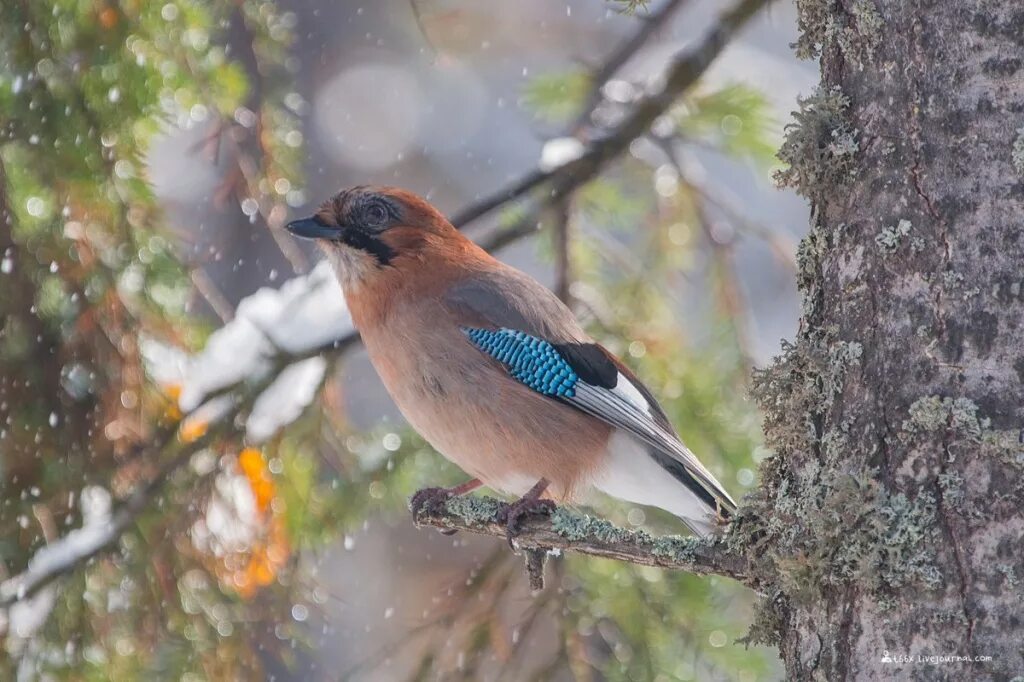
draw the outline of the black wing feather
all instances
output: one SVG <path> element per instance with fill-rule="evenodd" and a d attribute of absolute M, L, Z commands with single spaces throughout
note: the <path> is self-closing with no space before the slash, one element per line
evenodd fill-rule
<path fill-rule="evenodd" d="M 619 370 L 602 347 L 594 343 L 564 343 L 552 345 L 570 365 L 582 380 L 592 385 L 608 389 L 614 388 L 617 383 Z"/>

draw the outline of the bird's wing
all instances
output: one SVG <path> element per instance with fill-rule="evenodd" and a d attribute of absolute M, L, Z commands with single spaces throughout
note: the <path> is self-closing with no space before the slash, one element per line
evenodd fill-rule
<path fill-rule="evenodd" d="M 519 330 L 555 342 L 567 342 L 589 340 L 572 313 L 551 291 L 526 274 L 498 263 L 496 268 L 467 277 L 453 284 L 446 293 L 444 303 L 453 312 L 460 323 L 502 327 Z"/>
<path fill-rule="evenodd" d="M 503 366 L 512 377 L 533 390 L 574 407 L 634 436 L 649 446 L 649 450 L 657 462 L 710 506 L 728 513 L 735 509 L 735 503 L 714 477 L 676 435 L 664 411 L 647 388 L 607 350 L 586 336 L 569 310 L 549 290 L 517 271 L 505 271 L 455 285 L 449 292 L 446 302 L 470 342 Z"/>

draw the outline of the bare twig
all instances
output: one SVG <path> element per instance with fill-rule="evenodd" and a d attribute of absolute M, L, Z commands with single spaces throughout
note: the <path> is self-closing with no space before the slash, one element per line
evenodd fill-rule
<path fill-rule="evenodd" d="M 191 271 L 190 276 L 196 290 L 207 302 L 223 323 L 229 322 L 234 316 L 234 311 L 230 303 L 206 271 L 200 268 L 196 268 Z"/>
<path fill-rule="evenodd" d="M 537 187 L 551 179 L 554 175 L 554 171 L 533 170 L 518 180 L 487 197 L 465 207 L 451 216 L 450 220 L 454 226 L 460 229 L 469 223 L 503 205 L 525 195 Z"/>
<path fill-rule="evenodd" d="M 520 219 L 511 226 L 496 229 L 485 237 L 476 240 L 478 245 L 485 250 L 492 253 L 500 250 L 506 246 L 539 231 L 541 226 L 541 220 L 538 211 L 531 211 L 528 215 Z"/>
<path fill-rule="evenodd" d="M 575 135 L 588 125 L 592 113 L 602 101 L 602 88 L 648 41 L 687 0 L 668 0 L 658 11 L 639 19 L 642 23 L 641 28 L 615 50 L 591 76 L 591 88 L 577 117 L 570 129 Z"/>
<path fill-rule="evenodd" d="M 417 0 L 408 0 L 413 18 L 417 28 L 424 41 L 436 58 L 440 52 L 431 39 L 427 31 Z"/>
<path fill-rule="evenodd" d="M 575 513 L 559 506 L 549 515 L 532 515 L 524 519 L 514 539 L 517 547 L 525 551 L 564 550 L 641 565 L 680 570 L 702 575 L 714 574 L 729 577 L 748 585 L 753 581 L 746 559 L 729 552 L 723 543 L 716 539 L 707 540 L 679 537 L 654 538 L 642 530 L 633 531 L 619 528 L 606 521 Z M 507 529 L 495 519 L 505 503 L 486 497 L 454 498 L 442 509 L 422 508 L 414 517 L 414 522 L 418 525 L 506 538 Z"/>
<path fill-rule="evenodd" d="M 571 250 L 573 232 L 571 202 L 570 197 L 565 197 L 553 206 L 554 218 L 555 281 L 554 290 L 559 299 L 571 307 L 571 288 L 573 277 Z"/>
<path fill-rule="evenodd" d="M 529 549 L 525 551 L 526 559 L 526 569 L 529 580 L 530 587 L 532 591 L 538 591 L 544 589 L 544 571 L 547 555 L 547 551 L 542 549 Z"/>
<path fill-rule="evenodd" d="M 207 446 L 217 435 L 217 431 L 211 430 L 179 451 L 147 482 L 138 487 L 116 510 L 108 521 L 101 526 L 78 529 L 57 542 L 70 542 L 63 551 L 45 557 L 35 563 L 31 562 L 25 571 L 0 583 L 0 608 L 6 608 L 14 603 L 28 598 L 59 577 L 70 572 L 115 543 L 164 486 L 169 476 L 187 463 L 193 454 Z M 151 453 L 155 458 L 175 444 L 176 436 L 172 435 L 152 449 Z"/>
<path fill-rule="evenodd" d="M 577 120 L 570 126 L 568 134 L 576 134 L 589 119 L 597 105 L 601 103 L 601 89 L 618 71 L 647 41 L 653 34 L 685 0 L 668 0 L 663 8 L 649 17 L 643 19 L 643 25 L 633 36 L 612 53 L 593 75 L 591 79 L 592 86 Z M 452 216 L 451 221 L 455 226 L 460 228 L 506 203 L 518 199 L 554 177 L 558 171 L 547 171 L 533 170 L 517 181 L 490 196 L 464 208 Z"/>
<path fill-rule="evenodd" d="M 755 363 L 748 330 L 747 317 L 749 307 L 743 294 L 739 275 L 735 266 L 735 256 L 732 244 L 721 241 L 715 234 L 705 206 L 705 196 L 697 190 L 685 177 L 685 167 L 672 141 L 665 139 L 657 142 L 678 174 L 680 184 L 690 192 L 695 216 L 712 251 L 712 258 L 719 271 L 716 292 L 721 311 L 731 324 L 743 366 L 742 376 L 745 381 Z"/>
<path fill-rule="evenodd" d="M 468 578 L 460 578 L 438 593 L 447 595 L 456 604 L 438 615 L 417 624 L 397 639 L 381 647 L 343 673 L 339 679 L 347 680 L 358 679 L 361 673 L 375 671 L 381 662 L 399 656 L 423 634 L 428 641 L 427 652 L 438 650 L 438 643 L 451 643 L 455 631 L 465 631 L 467 622 L 472 623 L 499 610 L 498 603 L 511 581 L 512 573 L 507 552 L 495 551 L 490 554 L 478 568 L 471 572 Z M 449 600 L 445 600 L 447 608 Z"/>
<path fill-rule="evenodd" d="M 240 199 L 250 198 L 256 201 L 257 211 L 273 240 L 296 274 L 308 271 L 309 267 L 305 256 L 283 229 L 286 210 L 284 203 L 261 190 L 260 181 L 265 174 L 271 162 L 271 151 L 266 144 L 263 129 L 266 123 L 265 91 L 270 88 L 267 80 L 268 66 L 261 63 L 255 44 L 257 39 L 240 2 L 232 11 L 230 19 L 231 30 L 237 32 L 237 40 L 232 41 L 237 60 L 245 69 L 250 87 L 246 103 L 247 108 L 256 116 L 256 122 L 252 128 L 237 124 L 230 124 L 223 127 L 221 139 L 233 148 L 233 174 L 245 188 L 236 187 Z"/>
<path fill-rule="evenodd" d="M 729 200 L 707 186 L 697 184 L 690 179 L 686 179 L 686 183 L 692 190 L 700 195 L 709 205 L 722 212 L 739 231 L 751 235 L 764 241 L 768 246 L 777 261 L 791 273 L 795 273 L 797 269 L 795 254 L 796 249 L 793 240 L 768 226 L 754 221 L 745 215 Z"/>
<path fill-rule="evenodd" d="M 742 363 L 741 377 L 745 380 L 749 377 L 755 362 L 748 327 L 747 318 L 749 306 L 743 293 L 739 275 L 735 266 L 735 256 L 732 244 L 724 243 L 717 238 L 703 205 L 699 201 L 694 203 L 697 220 L 712 250 L 712 259 L 718 270 L 718 285 L 715 291 L 722 314 L 728 319 L 733 328 L 733 333 Z"/>
<path fill-rule="evenodd" d="M 663 114 L 681 94 L 694 85 L 734 35 L 762 8 L 773 0 L 742 0 L 724 13 L 699 44 L 677 56 L 669 66 L 663 89 L 640 100 L 627 117 L 606 136 L 592 142 L 580 157 L 552 170 L 532 171 L 508 186 L 470 205 L 452 216 L 452 223 L 459 228 L 499 207 L 528 193 L 544 184 L 551 184 L 546 200 L 550 203 L 566 195 L 595 177 L 604 167 L 626 150 L 632 141 L 646 132 L 659 116 Z"/>

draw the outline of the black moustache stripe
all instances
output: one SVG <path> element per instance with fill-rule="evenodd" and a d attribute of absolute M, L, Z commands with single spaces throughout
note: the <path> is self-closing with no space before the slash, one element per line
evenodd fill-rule
<path fill-rule="evenodd" d="M 395 250 L 379 239 L 358 229 L 349 228 L 344 230 L 342 234 L 342 242 L 349 246 L 366 252 L 374 256 L 380 265 L 388 265 L 395 256 Z"/>

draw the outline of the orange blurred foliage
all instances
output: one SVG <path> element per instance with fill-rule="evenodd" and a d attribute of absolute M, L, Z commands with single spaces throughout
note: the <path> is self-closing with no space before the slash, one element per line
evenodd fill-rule
<path fill-rule="evenodd" d="M 238 461 L 241 471 L 247 478 L 259 511 L 264 514 L 268 511 L 271 502 L 276 492 L 275 486 L 268 468 L 260 451 L 254 448 L 245 448 L 238 454 Z"/>
<path fill-rule="evenodd" d="M 187 417 L 181 425 L 179 435 L 182 442 L 186 443 L 190 443 L 194 442 L 206 434 L 209 427 L 209 422 L 203 418 L 197 417 Z"/>
<path fill-rule="evenodd" d="M 119 18 L 117 11 L 113 8 L 108 6 L 101 10 L 98 16 L 101 26 L 105 29 L 110 29 L 116 26 Z"/>
<path fill-rule="evenodd" d="M 245 448 L 238 455 L 239 466 L 249 485 L 254 497 L 259 518 L 264 531 L 259 539 L 249 550 L 249 559 L 242 568 L 230 572 L 230 582 L 242 598 L 249 598 L 261 588 L 272 583 L 290 556 L 290 545 L 282 515 L 271 508 L 277 489 L 262 453 L 254 448 Z"/>

